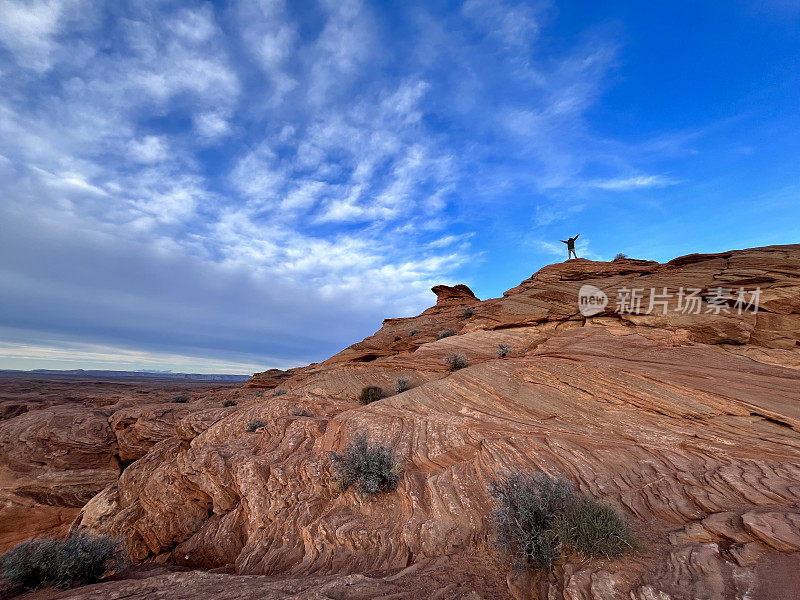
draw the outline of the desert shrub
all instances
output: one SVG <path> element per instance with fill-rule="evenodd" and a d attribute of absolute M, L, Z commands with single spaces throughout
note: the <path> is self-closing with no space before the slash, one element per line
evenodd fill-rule
<path fill-rule="evenodd" d="M 377 386 L 367 386 L 362 388 L 359 398 L 359 400 L 362 404 L 366 405 L 381 399 L 384 395 L 381 387 Z"/>
<path fill-rule="evenodd" d="M 409 331 L 409 337 L 413 337 L 413 336 L 418 334 L 419 332 L 419 330 L 417 329 L 413 329 Z"/>
<path fill-rule="evenodd" d="M 523 473 L 515 472 L 490 484 L 489 493 L 496 501 L 497 505 L 491 515 L 494 528 L 496 545 L 510 558 L 515 568 L 529 567 L 548 568 L 561 555 L 562 545 L 559 535 L 559 519 L 570 504 L 575 501 L 576 495 L 572 482 L 562 478 L 553 478 L 542 472 Z"/>
<path fill-rule="evenodd" d="M 508 356 L 512 349 L 510 345 L 506 343 L 499 343 L 497 347 L 497 356 L 500 358 Z"/>
<path fill-rule="evenodd" d="M 411 377 L 407 376 L 401 376 L 396 379 L 395 384 L 395 392 L 399 394 L 409 389 L 411 382 Z"/>
<path fill-rule="evenodd" d="M 286 394 L 287 392 L 288 391 L 282 389 L 280 390 L 275 390 L 272 395 L 274 397 L 278 397 Z"/>
<path fill-rule="evenodd" d="M 246 430 L 249 433 L 255 432 L 257 429 L 267 426 L 263 421 L 257 419 L 252 421 L 247 425 Z"/>
<path fill-rule="evenodd" d="M 222 406 L 225 407 L 229 407 L 236 406 L 237 402 L 231 399 L 227 399 L 222 402 Z"/>
<path fill-rule="evenodd" d="M 451 371 L 455 371 L 467 367 L 469 364 L 467 357 L 462 353 L 456 353 L 448 355 L 445 359 L 445 361 L 448 365 Z"/>
<path fill-rule="evenodd" d="M 401 340 L 401 337 L 399 336 L 395 336 L 393 341 L 396 342 Z"/>
<path fill-rule="evenodd" d="M 7 552 L 0 559 L 0 565 L 4 587 L 14 592 L 37 589 L 47 586 L 66 588 L 76 585 L 84 585 L 97 582 L 107 572 L 121 569 L 124 565 L 120 543 L 106 536 L 96 536 L 83 532 L 73 532 L 69 538 L 61 540 L 45 537 L 23 542 Z"/>
<path fill-rule="evenodd" d="M 627 259 L 628 258 L 626 254 L 622 253 L 617 253 L 619 254 L 616 254 L 613 260 L 615 261 Z"/>
<path fill-rule="evenodd" d="M 462 310 L 461 316 L 466 319 L 471 318 L 474 314 L 474 308 L 472 307 L 468 307 Z"/>
<path fill-rule="evenodd" d="M 375 446 L 369 447 L 366 433 L 360 433 L 355 436 L 354 441 L 345 447 L 341 455 L 334 452 L 330 452 L 335 487 L 343 492 L 353 485 L 361 495 L 374 495 L 394 491 L 398 482 L 398 464 L 391 449 L 381 446 Z"/>
<path fill-rule="evenodd" d="M 456 335 L 456 331 L 453 329 L 446 329 L 448 330 L 444 330 L 440 331 L 437 337 L 437 340 L 439 340 Z"/>
<path fill-rule="evenodd" d="M 623 519 L 614 508 L 599 502 L 588 496 L 583 496 L 570 506 L 560 524 L 560 536 L 564 545 L 583 556 L 600 557 L 611 557 L 619 555 L 630 549 L 635 548 L 636 544 L 633 534 Z"/>
<path fill-rule="evenodd" d="M 565 550 L 574 551 L 584 556 L 597 556 L 612 557 L 634 547 L 634 538 L 628 527 L 615 510 L 589 497 L 577 494 L 570 480 L 550 476 L 542 472 L 515 472 L 491 483 L 488 491 L 497 503 L 491 517 L 496 545 L 509 559 L 515 568 L 536 568 L 549 569 Z"/>
<path fill-rule="evenodd" d="M 183 395 L 176 395 L 171 398 L 171 402 L 174 403 L 186 403 L 190 400 L 189 396 Z"/>

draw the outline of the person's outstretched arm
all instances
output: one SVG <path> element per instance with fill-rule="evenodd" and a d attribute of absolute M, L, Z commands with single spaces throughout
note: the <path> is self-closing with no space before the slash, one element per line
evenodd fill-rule
<path fill-rule="evenodd" d="M 568 244 L 568 242 L 564 240 L 562 240 L 561 239 L 562 243 Z"/>
<path fill-rule="evenodd" d="M 572 239 L 577 240 L 578 236 L 579 238 L 580 233 L 578 234 Z"/>

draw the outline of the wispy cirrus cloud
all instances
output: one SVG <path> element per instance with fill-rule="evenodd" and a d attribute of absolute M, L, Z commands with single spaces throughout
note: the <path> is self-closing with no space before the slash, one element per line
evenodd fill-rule
<path fill-rule="evenodd" d="M 613 191 L 624 191 L 657 187 L 661 187 L 680 184 L 680 181 L 663 175 L 637 175 L 639 176 L 626 177 L 595 181 L 590 185 L 601 189 Z"/>

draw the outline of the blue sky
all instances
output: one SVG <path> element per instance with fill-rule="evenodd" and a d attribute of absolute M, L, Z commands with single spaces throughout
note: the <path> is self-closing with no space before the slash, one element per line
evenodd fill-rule
<path fill-rule="evenodd" d="M 617 253 L 663 261 L 682 254 L 798 241 L 800 206 L 800 7 L 794 0 L 747 2 L 589 2 L 273 0 L 233 3 L 147 1 L 0 0 L 0 368 L 109 368 L 241 373 L 318 361 L 379 328 L 382 318 L 416 314 L 434 302 L 431 284 L 467 282 L 481 298 L 498 296 L 542 266 L 564 259 L 562 239 L 580 232 L 578 255 L 606 261 Z"/>

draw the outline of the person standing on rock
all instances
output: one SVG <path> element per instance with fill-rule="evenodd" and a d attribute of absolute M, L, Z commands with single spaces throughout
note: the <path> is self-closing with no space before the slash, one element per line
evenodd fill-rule
<path fill-rule="evenodd" d="M 568 249 L 568 261 L 573 255 L 576 259 L 578 258 L 575 249 L 575 242 L 580 234 L 575 235 L 577 236 L 572 237 L 567 240 L 560 240 L 567 245 Z"/>

